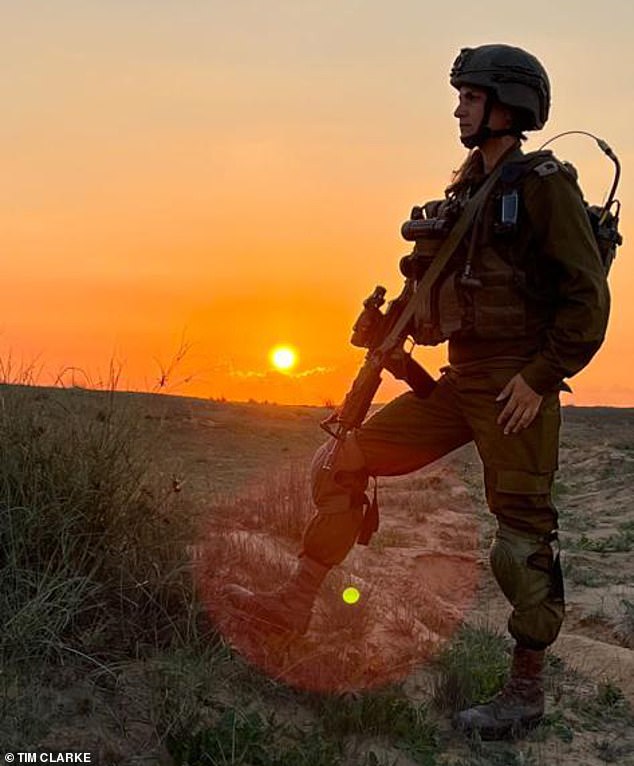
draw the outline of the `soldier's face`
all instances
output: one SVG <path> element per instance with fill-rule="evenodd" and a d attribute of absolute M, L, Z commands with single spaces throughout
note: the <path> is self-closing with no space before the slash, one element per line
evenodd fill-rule
<path fill-rule="evenodd" d="M 469 137 L 478 131 L 482 125 L 486 104 L 487 94 L 485 90 L 472 86 L 461 86 L 458 93 L 458 104 L 453 114 L 458 120 L 461 137 Z M 498 103 L 493 103 L 487 126 L 494 130 L 509 128 L 511 124 L 511 114 L 507 108 Z"/>

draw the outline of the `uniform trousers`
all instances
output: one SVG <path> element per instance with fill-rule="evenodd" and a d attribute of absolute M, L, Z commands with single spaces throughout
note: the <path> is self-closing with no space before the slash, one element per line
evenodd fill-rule
<path fill-rule="evenodd" d="M 512 635 L 527 646 L 540 649 L 554 640 L 563 619 L 563 586 L 558 557 L 554 557 L 550 545 L 557 527 L 557 513 L 551 494 L 554 474 L 557 469 L 560 421 L 559 391 L 544 395 L 539 412 L 529 427 L 517 433 L 506 435 L 497 420 L 506 402 L 495 400 L 510 378 L 520 370 L 517 360 L 498 360 L 490 362 L 445 368 L 435 388 L 427 398 L 419 398 L 412 391 L 401 395 L 369 417 L 354 435 L 365 467 L 335 473 L 336 484 L 329 493 L 314 493 L 317 511 L 304 533 L 303 554 L 330 566 L 341 563 L 355 542 L 363 523 L 365 490 L 369 476 L 390 476 L 406 474 L 425 466 L 473 440 L 483 464 L 486 498 L 489 509 L 497 517 L 498 529 L 491 556 L 494 574 L 515 610 L 509 623 Z M 320 503 L 320 496 L 327 496 L 329 501 Z"/>

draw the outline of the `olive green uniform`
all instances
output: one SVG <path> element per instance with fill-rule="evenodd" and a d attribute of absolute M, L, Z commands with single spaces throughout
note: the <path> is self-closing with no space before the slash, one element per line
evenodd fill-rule
<path fill-rule="evenodd" d="M 449 363 L 432 393 L 424 400 L 409 392 L 395 399 L 367 420 L 349 441 L 329 487 L 315 485 L 313 494 L 318 511 L 305 532 L 303 551 L 309 558 L 330 566 L 341 562 L 355 542 L 363 520 L 363 500 L 368 476 L 400 475 L 421 468 L 473 439 L 483 462 L 487 504 L 498 520 L 498 531 L 491 552 L 492 569 L 513 609 L 508 628 L 519 645 L 542 650 L 556 639 L 563 617 L 563 589 L 558 559 L 552 549 L 558 517 L 550 493 L 557 464 L 560 415 L 558 394 L 564 378 L 574 375 L 586 365 L 601 345 L 607 325 L 609 302 L 606 279 L 575 176 L 555 159 L 542 156 L 531 167 L 518 152 L 513 157 L 515 164 L 501 178 L 464 243 L 453 256 L 434 289 L 433 310 L 439 337 L 449 341 Z M 506 436 L 497 420 L 505 404 L 495 399 L 516 372 L 543 398 L 539 413 L 528 428 Z M 519 217 L 513 232 L 500 232 L 496 224 L 501 196 L 511 188 L 519 192 Z M 469 257 L 480 287 L 463 287 L 459 278 Z M 316 455 L 315 466 L 318 471 L 323 452 Z"/>

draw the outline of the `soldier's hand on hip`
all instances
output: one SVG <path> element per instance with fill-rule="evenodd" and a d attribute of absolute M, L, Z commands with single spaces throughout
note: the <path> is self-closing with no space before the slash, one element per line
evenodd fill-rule
<path fill-rule="evenodd" d="M 518 432 L 528 427 L 533 421 L 539 411 L 543 397 L 535 392 L 518 373 L 511 379 L 497 397 L 496 401 L 508 400 L 498 418 L 497 423 L 503 426 L 505 435 Z"/>

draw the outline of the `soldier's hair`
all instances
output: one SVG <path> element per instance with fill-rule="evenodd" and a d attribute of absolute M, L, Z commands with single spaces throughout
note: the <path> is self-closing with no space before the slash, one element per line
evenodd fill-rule
<path fill-rule="evenodd" d="M 466 189 L 474 183 L 482 179 L 484 175 L 484 165 L 482 155 L 479 149 L 475 148 L 469 152 L 461 166 L 453 172 L 452 178 L 450 184 L 445 190 L 445 195 L 456 194 Z"/>

